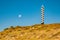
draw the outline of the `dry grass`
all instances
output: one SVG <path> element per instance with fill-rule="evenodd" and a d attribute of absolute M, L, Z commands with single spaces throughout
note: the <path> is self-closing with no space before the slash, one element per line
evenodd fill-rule
<path fill-rule="evenodd" d="M 23 26 L 25 27 L 17 26 L 15 27 L 11 26 L 11 28 L 6 28 L 4 31 L 0 32 L 0 40 L 60 40 L 60 24 L 45 24 L 43 25 L 39 24 L 35 24 L 37 25 L 29 26 Z"/>

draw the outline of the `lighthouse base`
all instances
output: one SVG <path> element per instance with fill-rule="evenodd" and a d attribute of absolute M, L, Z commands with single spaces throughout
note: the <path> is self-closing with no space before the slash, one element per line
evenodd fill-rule
<path fill-rule="evenodd" d="M 41 24 L 45 24 L 43 23 L 45 22 L 41 23 Z"/>

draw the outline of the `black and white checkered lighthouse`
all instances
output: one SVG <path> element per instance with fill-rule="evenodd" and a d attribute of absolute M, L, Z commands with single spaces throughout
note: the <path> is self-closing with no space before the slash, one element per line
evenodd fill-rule
<path fill-rule="evenodd" d="M 44 24 L 44 5 L 42 5 L 41 8 L 41 24 Z"/>

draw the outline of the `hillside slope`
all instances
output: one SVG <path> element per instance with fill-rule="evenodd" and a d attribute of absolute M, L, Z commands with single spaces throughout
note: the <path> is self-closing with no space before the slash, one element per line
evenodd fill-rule
<path fill-rule="evenodd" d="M 39 24 L 35 24 L 37 25 L 30 26 L 26 26 L 22 27 L 20 26 L 12 27 L 11 25 L 11 28 L 6 28 L 4 31 L 0 32 L 0 40 L 60 40 L 60 24 L 45 24 L 43 25 Z"/>

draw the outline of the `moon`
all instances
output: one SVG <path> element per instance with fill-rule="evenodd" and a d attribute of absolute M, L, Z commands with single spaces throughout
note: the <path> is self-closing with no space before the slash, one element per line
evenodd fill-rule
<path fill-rule="evenodd" d="M 21 18 L 23 16 L 20 14 L 19 13 L 18 18 Z"/>

